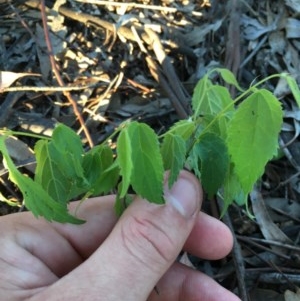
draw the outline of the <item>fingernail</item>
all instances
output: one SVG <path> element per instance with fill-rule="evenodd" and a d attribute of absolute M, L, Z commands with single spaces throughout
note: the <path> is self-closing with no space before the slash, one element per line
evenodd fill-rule
<path fill-rule="evenodd" d="M 183 177 L 179 177 L 177 181 L 173 185 L 170 190 L 168 185 L 168 181 L 166 181 L 165 186 L 165 190 L 164 195 L 166 203 L 170 204 L 181 214 L 185 217 L 191 217 L 196 211 L 198 207 L 199 197 L 197 192 L 198 188 L 196 187 L 194 182 L 190 180 Z"/>

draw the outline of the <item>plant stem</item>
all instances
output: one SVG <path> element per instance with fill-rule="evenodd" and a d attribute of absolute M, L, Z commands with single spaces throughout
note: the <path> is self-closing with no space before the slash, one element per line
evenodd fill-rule
<path fill-rule="evenodd" d="M 33 133 L 25 132 L 15 131 L 3 129 L 0 129 L 0 135 L 11 136 L 22 136 L 29 137 L 37 139 L 42 139 L 51 140 L 51 137 L 46 136 Z"/>

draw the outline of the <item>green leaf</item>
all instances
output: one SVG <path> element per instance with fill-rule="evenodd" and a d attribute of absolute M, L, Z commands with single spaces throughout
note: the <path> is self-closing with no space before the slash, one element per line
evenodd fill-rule
<path fill-rule="evenodd" d="M 43 140 L 38 141 L 35 147 L 35 151 L 37 162 L 37 166 L 35 174 L 35 181 L 40 184 L 43 188 L 54 200 L 66 205 L 67 202 L 89 190 L 89 184 L 84 175 L 82 166 L 83 150 L 80 138 L 69 128 L 63 125 L 58 125 L 54 130 L 52 139 L 50 142 Z"/>
<path fill-rule="evenodd" d="M 165 136 L 161 148 L 161 152 L 163 160 L 165 170 L 170 170 L 170 174 L 168 183 L 170 188 L 176 180 L 178 176 L 180 171 L 183 167 L 185 162 L 186 148 L 186 141 L 180 136 L 169 133 Z"/>
<path fill-rule="evenodd" d="M 234 104 L 228 90 L 224 87 L 218 85 L 214 85 L 207 79 L 201 79 L 195 88 L 192 100 L 193 108 L 196 117 L 200 115 L 211 115 L 215 116 L 226 108 L 227 108 L 226 112 L 234 110 Z"/>
<path fill-rule="evenodd" d="M 218 120 L 219 134 L 222 139 L 226 141 L 227 137 L 227 131 L 229 123 L 233 115 L 233 111 L 232 114 L 228 114 L 220 116 Z"/>
<path fill-rule="evenodd" d="M 51 155 L 49 149 L 49 145 L 48 141 L 44 140 L 39 140 L 36 144 L 34 149 L 36 157 L 37 165 L 35 173 L 35 181 L 43 187 L 43 188 L 52 198 L 66 207 L 66 204 L 68 200 L 71 183 L 65 177 L 61 170 L 57 165 L 51 158 Z"/>
<path fill-rule="evenodd" d="M 291 76 L 287 74 L 285 74 L 284 78 L 285 78 L 288 84 L 295 99 L 297 103 L 298 107 L 300 107 L 300 91 L 297 83 L 295 79 Z"/>
<path fill-rule="evenodd" d="M 113 158 L 113 153 L 110 147 L 106 145 L 100 145 L 93 148 L 88 152 L 84 155 L 82 164 L 86 178 L 90 184 L 90 192 L 94 195 L 98 195 L 107 193 L 115 187 L 117 183 L 119 176 L 118 164 L 114 165 Z"/>
<path fill-rule="evenodd" d="M 126 126 L 121 132 L 118 138 L 117 143 L 117 148 L 118 162 L 120 169 L 120 174 L 122 177 L 122 187 L 120 193 L 120 198 L 123 198 L 125 196 L 130 185 L 130 182 L 133 169 L 132 154 L 132 150 L 131 141 L 129 136 L 128 129 Z"/>
<path fill-rule="evenodd" d="M 133 200 L 132 196 L 128 195 L 127 194 L 124 198 L 120 198 L 119 194 L 117 194 L 114 206 L 115 212 L 118 215 L 116 216 L 121 216 L 124 211 L 133 201 Z"/>
<path fill-rule="evenodd" d="M 239 205 L 245 205 L 245 204 L 247 200 L 247 196 L 243 191 L 241 184 L 236 174 L 235 174 L 233 166 L 232 165 L 229 171 L 230 172 L 228 172 L 224 182 L 224 212 L 234 201 Z"/>
<path fill-rule="evenodd" d="M 60 125 L 57 125 L 53 132 L 52 139 L 53 142 L 56 148 L 62 153 L 66 153 L 72 151 L 72 153 L 75 159 L 81 161 L 83 150 L 82 143 L 79 136 L 70 128 L 63 124 L 58 124 Z"/>
<path fill-rule="evenodd" d="M 70 179 L 84 179 L 84 174 L 82 166 L 83 150 L 82 143 L 79 136 L 72 130 L 68 127 L 60 123 L 53 131 L 52 139 L 49 145 L 53 145 L 53 148 L 51 148 L 51 155 L 52 159 L 57 163 L 63 173 Z"/>
<path fill-rule="evenodd" d="M 226 108 L 227 108 L 226 112 L 235 110 L 234 109 L 234 104 L 229 92 L 227 88 L 217 85 L 213 85 L 207 90 L 207 94 L 206 98 L 203 103 L 202 108 L 204 114 L 209 114 L 216 115 L 222 111 Z"/>
<path fill-rule="evenodd" d="M 98 180 L 95 184 L 94 186 L 93 195 L 101 195 L 109 193 L 116 185 L 118 181 L 119 177 L 119 170 L 117 166 L 113 164 L 105 170 L 104 171 L 101 175 Z"/>
<path fill-rule="evenodd" d="M 201 179 L 201 174 L 200 170 L 201 168 L 201 164 L 199 156 L 198 148 L 194 146 L 189 153 L 187 160 L 188 169 L 192 171 L 198 179 Z"/>
<path fill-rule="evenodd" d="M 41 185 L 35 182 L 30 178 L 25 176 L 18 171 L 11 159 L 6 148 L 5 143 L 5 137 L 0 137 L 0 150 L 3 155 L 5 163 L 9 171 L 9 176 L 12 182 L 16 184 L 22 193 L 26 207 L 36 216 L 42 216 L 49 221 L 56 221 L 61 223 L 65 223 L 82 224 L 84 221 L 77 218 L 69 214 L 66 207 L 52 199 L 48 194 L 42 187 Z"/>
<path fill-rule="evenodd" d="M 195 134 L 195 138 L 199 138 L 203 131 L 213 133 L 221 137 L 226 136 L 227 126 L 227 122 L 224 116 L 223 116 L 217 120 L 214 119 L 217 118 L 213 115 L 206 115 L 202 117 L 199 117 L 195 122 L 197 125 L 197 130 Z"/>
<path fill-rule="evenodd" d="M 199 116 L 204 114 L 203 109 L 203 107 L 207 101 L 207 90 L 212 86 L 213 86 L 212 82 L 209 80 L 207 76 L 204 76 L 203 78 L 199 80 L 194 90 L 192 97 L 192 108 L 194 113 L 193 115 L 194 119 Z"/>
<path fill-rule="evenodd" d="M 37 158 L 37 167 L 35 175 L 35 180 L 56 200 L 63 204 L 75 197 L 89 190 L 89 184 L 85 177 L 82 165 L 83 153 L 83 149 L 81 141 L 78 135 L 65 125 L 60 124 L 54 129 L 52 138 L 50 142 L 39 142 L 36 144 L 35 151 Z"/>
<path fill-rule="evenodd" d="M 194 147 L 194 152 L 198 157 L 200 161 L 201 166 L 200 170 L 201 176 L 201 181 L 204 189 L 208 194 L 210 198 L 213 196 L 222 185 L 224 181 L 229 168 L 229 157 L 226 144 L 221 138 L 216 135 L 212 133 L 206 133 L 201 136 L 199 141 Z"/>
<path fill-rule="evenodd" d="M 123 212 L 126 208 L 124 204 L 123 198 L 120 198 L 119 194 L 117 194 L 116 197 L 114 206 L 114 210 L 117 216 L 121 216 Z"/>
<path fill-rule="evenodd" d="M 181 137 L 186 141 L 190 138 L 193 133 L 195 129 L 195 123 L 190 119 L 186 119 L 188 120 L 180 120 L 173 125 L 168 132 L 168 133 L 180 136 Z"/>
<path fill-rule="evenodd" d="M 149 201 L 160 204 L 163 203 L 163 171 L 164 173 L 162 158 L 160 152 L 158 139 L 154 131 L 148 126 L 145 124 L 133 122 L 128 125 L 128 132 L 131 143 L 133 168 L 131 178 L 131 184 L 136 193 L 145 198 Z"/>
<path fill-rule="evenodd" d="M 280 103 L 269 91 L 263 89 L 255 92 L 242 102 L 229 124 L 227 143 L 232 162 L 234 163 L 235 172 L 238 177 L 245 194 L 247 194 L 251 191 L 254 184 L 263 173 L 266 163 L 277 153 L 278 141 L 278 137 L 281 127 L 283 118 L 283 114 Z"/>
<path fill-rule="evenodd" d="M 221 76 L 226 83 L 233 85 L 240 91 L 243 92 L 243 90 L 238 83 L 235 76 L 230 70 L 223 68 L 218 68 L 214 70 L 221 74 Z"/>
<path fill-rule="evenodd" d="M 83 155 L 82 165 L 84 172 L 85 177 L 90 184 L 92 188 L 103 172 L 104 170 L 102 166 L 101 158 L 101 154 L 105 152 L 102 150 L 108 146 L 106 146 L 99 145 L 94 147 Z"/>

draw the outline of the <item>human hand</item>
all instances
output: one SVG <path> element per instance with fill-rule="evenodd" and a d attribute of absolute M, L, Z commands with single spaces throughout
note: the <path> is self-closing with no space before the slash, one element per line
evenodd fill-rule
<path fill-rule="evenodd" d="M 28 212 L 8 215 L 0 218 L 0 272 L 0 295 L 2 301 L 67 300 L 101 300 L 112 301 L 119 300 L 142 301 L 146 300 L 155 301 L 181 300 L 188 301 L 194 300 L 207 301 L 236 301 L 240 299 L 220 286 L 206 275 L 175 262 L 177 255 L 183 249 L 197 256 L 208 259 L 216 259 L 226 256 L 232 247 L 232 236 L 228 228 L 219 221 L 199 211 L 202 193 L 196 178 L 188 172 L 182 171 L 178 181 L 171 190 L 165 189 L 166 205 L 158 205 L 136 198 L 118 221 L 113 209 L 114 196 L 107 196 L 88 200 L 79 207 L 78 216 L 88 221 L 83 225 L 49 223 L 41 219 L 36 219 Z M 77 201 L 69 205 L 72 212 L 78 205 Z M 152 289 L 157 286 L 159 294 Z"/>

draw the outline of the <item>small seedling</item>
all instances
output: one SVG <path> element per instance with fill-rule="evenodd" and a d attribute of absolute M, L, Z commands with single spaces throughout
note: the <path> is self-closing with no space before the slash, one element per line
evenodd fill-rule
<path fill-rule="evenodd" d="M 201 181 L 204 189 L 210 198 L 219 193 L 224 200 L 225 210 L 234 201 L 241 205 L 246 204 L 248 195 L 256 181 L 263 175 L 266 163 L 276 155 L 278 147 L 278 137 L 283 119 L 283 113 L 280 102 L 269 90 L 257 88 L 270 78 L 285 77 L 299 106 L 300 104 L 300 93 L 295 80 L 288 74 L 273 75 L 244 90 L 239 85 L 233 74 L 226 69 L 214 69 L 201 79 L 195 88 L 192 100 L 193 113 L 189 119 L 177 121 L 165 134 L 159 136 L 146 124 L 135 122 L 125 122 L 115 131 L 110 139 L 117 137 L 115 154 L 109 146 L 108 140 L 86 152 L 78 135 L 65 125 L 60 124 L 55 128 L 51 139 L 40 139 L 36 144 L 34 149 L 37 165 L 33 179 L 22 174 L 16 167 L 10 157 L 5 144 L 6 136 L 19 134 L 15 132 L 3 130 L 0 139 L 0 150 L 11 181 L 19 188 L 23 195 L 25 206 L 36 216 L 41 216 L 50 221 L 79 224 L 85 222 L 68 212 L 67 206 L 70 200 L 106 194 L 114 189 L 117 193 L 115 206 L 117 213 L 121 214 L 130 201 L 129 192 L 134 192 L 151 202 L 160 204 L 164 203 L 163 192 L 163 172 L 170 169 L 169 186 L 173 185 L 182 169 L 189 168 Z M 233 100 L 226 87 L 212 83 L 211 74 L 217 71 L 227 84 L 234 85 L 239 92 L 239 96 Z"/>

